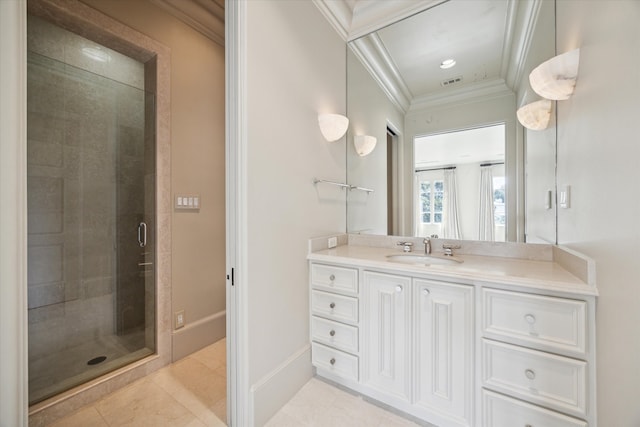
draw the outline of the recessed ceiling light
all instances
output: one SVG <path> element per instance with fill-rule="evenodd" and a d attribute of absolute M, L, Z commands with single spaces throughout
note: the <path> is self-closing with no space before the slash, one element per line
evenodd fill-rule
<path fill-rule="evenodd" d="M 101 62 L 108 62 L 111 60 L 111 56 L 106 52 L 97 47 L 86 47 L 82 49 L 82 53 L 86 56 L 94 60 Z"/>
<path fill-rule="evenodd" d="M 450 58 L 452 59 L 447 59 L 441 62 L 440 67 L 442 69 L 447 69 L 451 68 L 456 65 L 456 63 L 455 59 Z"/>

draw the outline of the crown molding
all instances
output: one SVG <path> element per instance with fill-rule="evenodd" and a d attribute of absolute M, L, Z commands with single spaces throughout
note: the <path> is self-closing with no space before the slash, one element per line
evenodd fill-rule
<path fill-rule="evenodd" d="M 493 79 L 495 80 L 484 81 L 472 84 L 456 89 L 450 89 L 437 93 L 414 99 L 411 104 L 408 112 L 412 113 L 436 107 L 470 102 L 474 102 L 481 99 L 489 99 L 502 96 L 513 95 L 513 91 L 508 87 L 503 79 Z"/>
<path fill-rule="evenodd" d="M 371 0 L 358 0 L 351 9 L 347 0 L 312 0 L 338 33 L 346 41 L 351 41 L 398 21 L 443 3 L 448 0 L 397 0 L 393 1 Z"/>
<path fill-rule="evenodd" d="M 408 88 L 377 34 L 372 34 L 368 37 L 362 38 L 352 41 L 349 45 L 354 53 L 394 105 L 405 114 L 411 104 L 412 96 Z"/>
<path fill-rule="evenodd" d="M 523 12 L 523 23 L 521 31 L 513 41 L 509 61 L 505 75 L 505 79 L 508 86 L 515 89 L 519 86 L 524 76 L 524 70 L 526 59 L 529 53 L 542 6 L 542 0 L 530 0 L 532 1 L 520 3 L 520 7 L 524 7 Z"/>
<path fill-rule="evenodd" d="M 152 3 L 162 8 L 175 17 L 218 44 L 225 46 L 225 21 L 224 0 L 148 0 Z"/>

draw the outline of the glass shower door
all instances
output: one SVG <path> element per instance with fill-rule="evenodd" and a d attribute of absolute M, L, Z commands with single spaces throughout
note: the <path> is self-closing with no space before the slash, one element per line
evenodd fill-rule
<path fill-rule="evenodd" d="M 156 348 L 155 317 L 155 116 L 153 95 L 141 89 L 33 52 L 28 52 L 28 301 L 29 325 L 29 402 L 34 404 L 154 353 Z"/>

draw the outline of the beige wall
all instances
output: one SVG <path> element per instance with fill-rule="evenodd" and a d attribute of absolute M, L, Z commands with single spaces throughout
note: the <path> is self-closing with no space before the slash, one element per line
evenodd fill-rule
<path fill-rule="evenodd" d="M 580 251 L 596 259 L 597 283 L 600 294 L 597 305 L 597 372 L 598 420 L 600 426 L 640 426 L 640 366 L 638 362 L 640 351 L 640 287 L 640 264 L 638 258 L 640 243 L 640 145 L 638 141 L 638 128 L 640 88 L 640 51 L 638 47 L 640 39 L 640 3 L 635 0 L 621 1 L 589 1 L 558 0 L 557 5 L 558 53 L 580 48 L 580 65 L 578 81 L 572 98 L 558 103 L 558 186 L 571 185 L 571 209 L 558 209 L 558 242 Z"/>
<path fill-rule="evenodd" d="M 247 159 L 247 252 L 248 320 L 248 377 L 255 409 L 255 425 L 261 425 L 311 376 L 311 363 L 308 351 L 309 339 L 308 271 L 306 258 L 308 238 L 346 230 L 345 192 L 337 187 L 311 183 L 314 177 L 338 181 L 345 180 L 345 138 L 328 144 L 321 135 L 317 120 L 318 113 L 345 113 L 346 63 L 345 43 L 336 33 L 311 1 L 248 1 L 246 5 L 246 53 L 248 64 L 246 95 Z M 294 354 L 302 354 L 299 364 L 287 362 Z M 290 387 L 268 387 L 283 379 Z"/>
<path fill-rule="evenodd" d="M 171 51 L 171 194 L 200 194 L 202 207 L 199 212 L 172 212 L 172 311 L 185 310 L 186 327 L 174 333 L 174 360 L 221 337 L 224 332 L 224 324 L 215 320 L 216 314 L 222 315 L 225 309 L 225 190 L 224 123 L 224 48 L 194 30 L 146 0 L 82 0 L 88 5 L 168 46 Z M 197 327 L 190 328 L 196 322 Z"/>

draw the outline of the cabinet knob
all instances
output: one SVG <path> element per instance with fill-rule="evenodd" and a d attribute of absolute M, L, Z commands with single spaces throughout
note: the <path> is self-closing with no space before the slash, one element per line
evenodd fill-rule
<path fill-rule="evenodd" d="M 335 308 L 335 303 L 333 302 L 332 301 L 329 305 L 329 306 L 331 309 Z"/>
<path fill-rule="evenodd" d="M 331 330 L 329 333 L 329 335 L 333 337 L 334 335 L 335 337 L 335 332 L 336 334 L 335 330 Z"/>
<path fill-rule="evenodd" d="M 528 324 L 533 325 L 536 321 L 536 319 L 534 315 L 532 314 L 526 314 L 524 317 L 524 318 Z"/>
<path fill-rule="evenodd" d="M 335 365 L 336 361 L 335 358 L 331 358 L 329 362 L 331 365 Z"/>
<path fill-rule="evenodd" d="M 530 424 L 526 424 L 525 427 L 532 427 L 534 426 Z"/>
<path fill-rule="evenodd" d="M 403 291 L 403 287 L 400 285 L 396 285 L 395 289 L 397 293 L 398 292 L 402 292 Z"/>
<path fill-rule="evenodd" d="M 426 296 L 428 296 L 430 293 L 429 289 L 426 289 L 426 288 L 422 290 L 422 294 Z"/>
<path fill-rule="evenodd" d="M 528 370 L 525 370 L 525 376 L 530 380 L 534 380 L 536 377 L 536 375 L 534 371 L 530 369 L 526 369 Z"/>
<path fill-rule="evenodd" d="M 332 274 L 329 276 L 329 280 L 333 282 L 335 280 L 335 276 L 336 275 Z"/>

